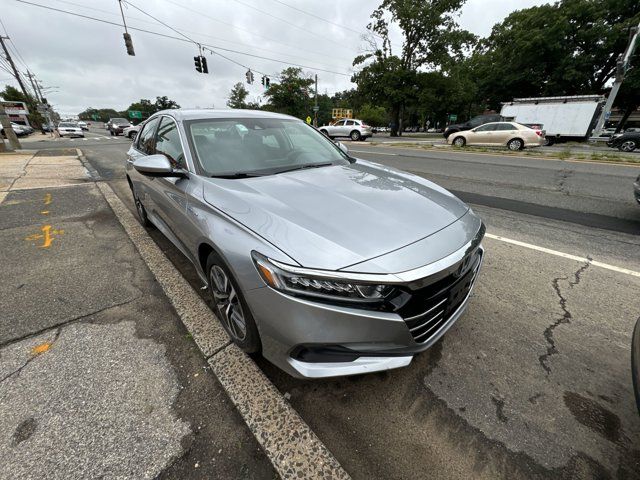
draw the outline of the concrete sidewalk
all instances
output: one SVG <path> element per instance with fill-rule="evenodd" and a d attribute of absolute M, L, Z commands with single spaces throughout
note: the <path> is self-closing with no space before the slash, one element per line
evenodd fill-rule
<path fill-rule="evenodd" d="M 0 284 L 0 456 L 0 478 L 269 478 L 278 477 L 274 467 L 237 411 L 165 295 L 74 150 L 47 153 L 27 152 L 0 155 L 0 263 L 4 280 Z"/>

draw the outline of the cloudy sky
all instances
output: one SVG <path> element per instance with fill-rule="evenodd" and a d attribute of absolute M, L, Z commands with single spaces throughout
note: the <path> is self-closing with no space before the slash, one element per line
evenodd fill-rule
<path fill-rule="evenodd" d="M 380 0 L 133 0 L 124 9 L 127 25 L 176 37 L 181 35 L 137 10 L 134 5 L 183 34 L 238 63 L 207 53 L 209 75 L 195 72 L 193 61 L 198 49 L 194 44 L 131 30 L 136 57 L 126 55 L 121 26 L 116 26 L 49 10 L 12 0 L 0 0 L 0 19 L 12 40 L 9 46 L 21 55 L 13 54 L 19 68 L 26 72 L 26 65 L 46 86 L 55 87 L 46 95 L 60 113 L 77 113 L 88 107 L 109 107 L 123 109 L 138 99 L 167 95 L 185 107 L 209 107 L 224 108 L 229 91 L 234 83 L 245 80 L 246 68 L 274 75 L 290 63 L 304 65 L 308 74 L 318 73 L 320 91 L 330 94 L 354 86 L 349 82 L 352 59 L 366 47 L 359 32 L 363 32 L 371 14 Z M 479 36 L 489 35 L 492 26 L 512 11 L 547 2 L 539 0 L 468 0 L 460 13 L 459 24 Z M 121 24 L 121 17 L 117 0 L 26 0 L 33 3 Z M 256 82 L 248 87 L 251 101 L 261 96 L 260 74 L 255 73 Z M 0 85 L 15 84 L 0 63 Z M 400 48 L 402 38 L 394 31 L 391 44 Z"/>

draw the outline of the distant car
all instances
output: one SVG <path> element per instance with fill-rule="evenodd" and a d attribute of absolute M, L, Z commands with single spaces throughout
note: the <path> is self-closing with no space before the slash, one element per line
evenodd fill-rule
<path fill-rule="evenodd" d="M 88 131 L 89 129 L 89 127 L 87 123 L 83 121 L 78 121 L 77 124 L 82 130 L 84 130 Z"/>
<path fill-rule="evenodd" d="M 612 127 L 610 128 L 606 128 L 601 131 L 601 136 L 604 137 L 612 137 L 615 133 L 616 132 L 616 128 Z"/>
<path fill-rule="evenodd" d="M 123 133 L 124 129 L 132 126 L 130 122 L 123 118 L 114 118 L 109 120 L 109 130 L 111 135 L 119 135 Z"/>
<path fill-rule="evenodd" d="M 123 130 L 123 135 L 133 140 L 137 135 L 140 130 L 141 125 L 139 123 L 139 125 L 128 127 Z"/>
<path fill-rule="evenodd" d="M 69 138 L 76 137 L 84 137 L 84 133 L 82 129 L 76 123 L 70 122 L 62 122 L 58 124 L 57 131 L 60 137 L 68 136 Z"/>
<path fill-rule="evenodd" d="M 355 119 L 340 119 L 332 125 L 319 127 L 319 131 L 330 138 L 341 137 L 347 137 L 354 141 L 365 140 L 373 135 L 372 127 L 365 124 L 363 121 Z"/>
<path fill-rule="evenodd" d="M 16 136 L 20 137 L 29 135 L 29 134 L 34 130 L 29 127 L 11 122 L 11 125 L 12 129 L 16 135 Z M 4 137 L 2 138 L 6 138 L 6 135 L 3 128 L 0 125 L 0 134 Z"/>
<path fill-rule="evenodd" d="M 449 136 L 454 133 L 470 130 L 484 124 L 492 122 L 500 122 L 503 118 L 498 114 L 486 114 L 474 117 L 468 121 L 464 123 L 458 124 L 453 124 L 446 127 L 443 133 L 444 137 L 448 139 Z"/>
<path fill-rule="evenodd" d="M 42 127 L 42 131 L 45 132 L 52 132 L 55 130 L 55 126 L 52 124 L 43 124 Z"/>
<path fill-rule="evenodd" d="M 627 131 L 621 135 L 611 136 L 609 140 L 607 141 L 607 145 L 612 148 L 616 148 L 623 152 L 632 152 L 637 149 L 640 145 L 640 132 L 631 132 Z"/>
<path fill-rule="evenodd" d="M 463 147 L 467 145 L 490 146 L 506 146 L 509 150 L 516 151 L 525 148 L 543 146 L 545 139 L 545 135 L 543 130 L 536 130 L 514 122 L 494 122 L 487 123 L 471 130 L 465 131 L 457 132 L 449 136 L 448 143 L 458 147 Z"/>

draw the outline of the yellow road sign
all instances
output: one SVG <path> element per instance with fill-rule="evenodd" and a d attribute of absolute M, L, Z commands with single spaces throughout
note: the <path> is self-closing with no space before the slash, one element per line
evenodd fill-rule
<path fill-rule="evenodd" d="M 307 116 L 306 119 L 306 123 L 309 124 L 311 123 L 312 119 L 310 116 Z"/>

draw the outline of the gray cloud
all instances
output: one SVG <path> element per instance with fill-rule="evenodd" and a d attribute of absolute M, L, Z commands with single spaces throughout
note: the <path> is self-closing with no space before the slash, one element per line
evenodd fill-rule
<path fill-rule="evenodd" d="M 47 85 L 60 87 L 59 91 L 50 93 L 48 98 L 62 113 L 76 113 L 88 107 L 111 107 L 122 109 L 138 99 L 166 95 L 186 107 L 225 107 L 226 97 L 233 84 L 244 79 L 245 69 L 218 56 L 207 54 L 210 75 L 197 74 L 192 63 L 198 49 L 194 45 L 131 30 L 136 57 L 126 55 L 121 28 L 34 7 L 11 0 L 0 0 L 0 17 L 29 67 Z M 348 75 L 352 72 L 351 60 L 367 46 L 357 33 L 321 21 L 286 7 L 273 0 L 130 0 L 136 5 L 199 42 L 344 73 L 348 76 L 318 72 L 320 91 L 331 93 L 352 87 Z M 286 0 L 290 4 L 336 23 L 364 32 L 371 12 L 377 7 L 379 0 L 326 0 L 322 2 Z M 460 25 L 479 35 L 487 35 L 493 25 L 513 10 L 544 2 L 534 0 L 469 0 L 461 12 Z M 116 22 L 121 22 L 117 0 L 33 0 L 45 5 Z M 285 68 L 284 64 L 219 50 L 221 54 L 258 71 L 274 74 Z M 125 11 L 128 25 L 174 36 L 178 35 L 129 6 Z M 256 82 L 249 89 L 252 101 L 261 95 L 260 75 L 256 74 Z M 287 21 L 281 21 L 247 7 L 247 4 Z M 401 38 L 394 34 L 393 43 L 399 47 Z M 0 78 L 9 77 L 3 71 Z"/>

